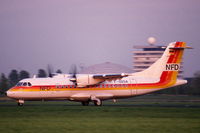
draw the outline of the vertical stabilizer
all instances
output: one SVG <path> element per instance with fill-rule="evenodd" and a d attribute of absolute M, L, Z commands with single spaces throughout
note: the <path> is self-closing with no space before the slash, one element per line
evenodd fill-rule
<path fill-rule="evenodd" d="M 173 42 L 169 44 L 165 50 L 161 58 L 157 60 L 157 61 L 148 68 L 145 70 L 141 72 L 134 73 L 133 75 L 138 77 L 155 78 L 161 78 L 163 73 L 165 72 L 166 73 L 167 71 L 167 74 L 165 74 L 165 78 L 167 75 L 168 79 L 170 77 L 174 79 L 172 80 L 176 80 L 178 72 L 180 69 L 180 65 L 182 58 L 183 52 L 185 48 L 189 48 L 190 47 L 186 47 L 186 43 L 184 42 Z"/>

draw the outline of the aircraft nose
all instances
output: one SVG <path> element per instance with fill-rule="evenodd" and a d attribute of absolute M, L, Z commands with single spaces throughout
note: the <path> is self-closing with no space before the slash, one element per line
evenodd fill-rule
<path fill-rule="evenodd" d="M 9 90 L 5 93 L 7 95 L 5 96 L 12 97 L 13 92 Z"/>

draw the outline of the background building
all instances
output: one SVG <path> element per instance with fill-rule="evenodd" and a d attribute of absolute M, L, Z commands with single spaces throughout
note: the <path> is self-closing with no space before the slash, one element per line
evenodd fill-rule
<path fill-rule="evenodd" d="M 134 48 L 133 55 L 134 62 L 133 64 L 133 68 L 134 72 L 138 72 L 148 68 L 150 66 L 161 57 L 165 49 L 165 48 L 162 47 L 164 46 L 157 46 L 155 45 L 156 39 L 152 37 L 148 38 L 148 41 L 149 45 L 136 45 L 132 48 Z M 183 73 L 182 69 L 183 63 L 181 63 L 181 69 L 178 76 L 179 78 L 183 78 Z"/>

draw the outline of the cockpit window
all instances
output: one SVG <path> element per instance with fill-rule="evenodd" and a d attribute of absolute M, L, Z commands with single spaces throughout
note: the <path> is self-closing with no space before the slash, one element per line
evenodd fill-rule
<path fill-rule="evenodd" d="M 23 86 L 27 86 L 28 85 L 26 81 L 25 83 L 24 81 Z"/>
<path fill-rule="evenodd" d="M 31 86 L 33 85 L 29 82 L 19 82 L 15 85 L 18 86 Z"/>
<path fill-rule="evenodd" d="M 19 82 L 15 85 L 18 86 L 22 86 L 23 82 Z"/>
<path fill-rule="evenodd" d="M 28 82 L 28 86 L 32 86 L 30 82 Z"/>

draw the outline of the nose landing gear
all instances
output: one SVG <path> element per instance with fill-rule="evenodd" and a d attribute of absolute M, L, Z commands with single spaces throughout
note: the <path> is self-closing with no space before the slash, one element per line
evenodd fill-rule
<path fill-rule="evenodd" d="M 19 99 L 18 101 L 17 99 L 18 106 L 23 106 L 24 104 L 24 100 Z"/>

